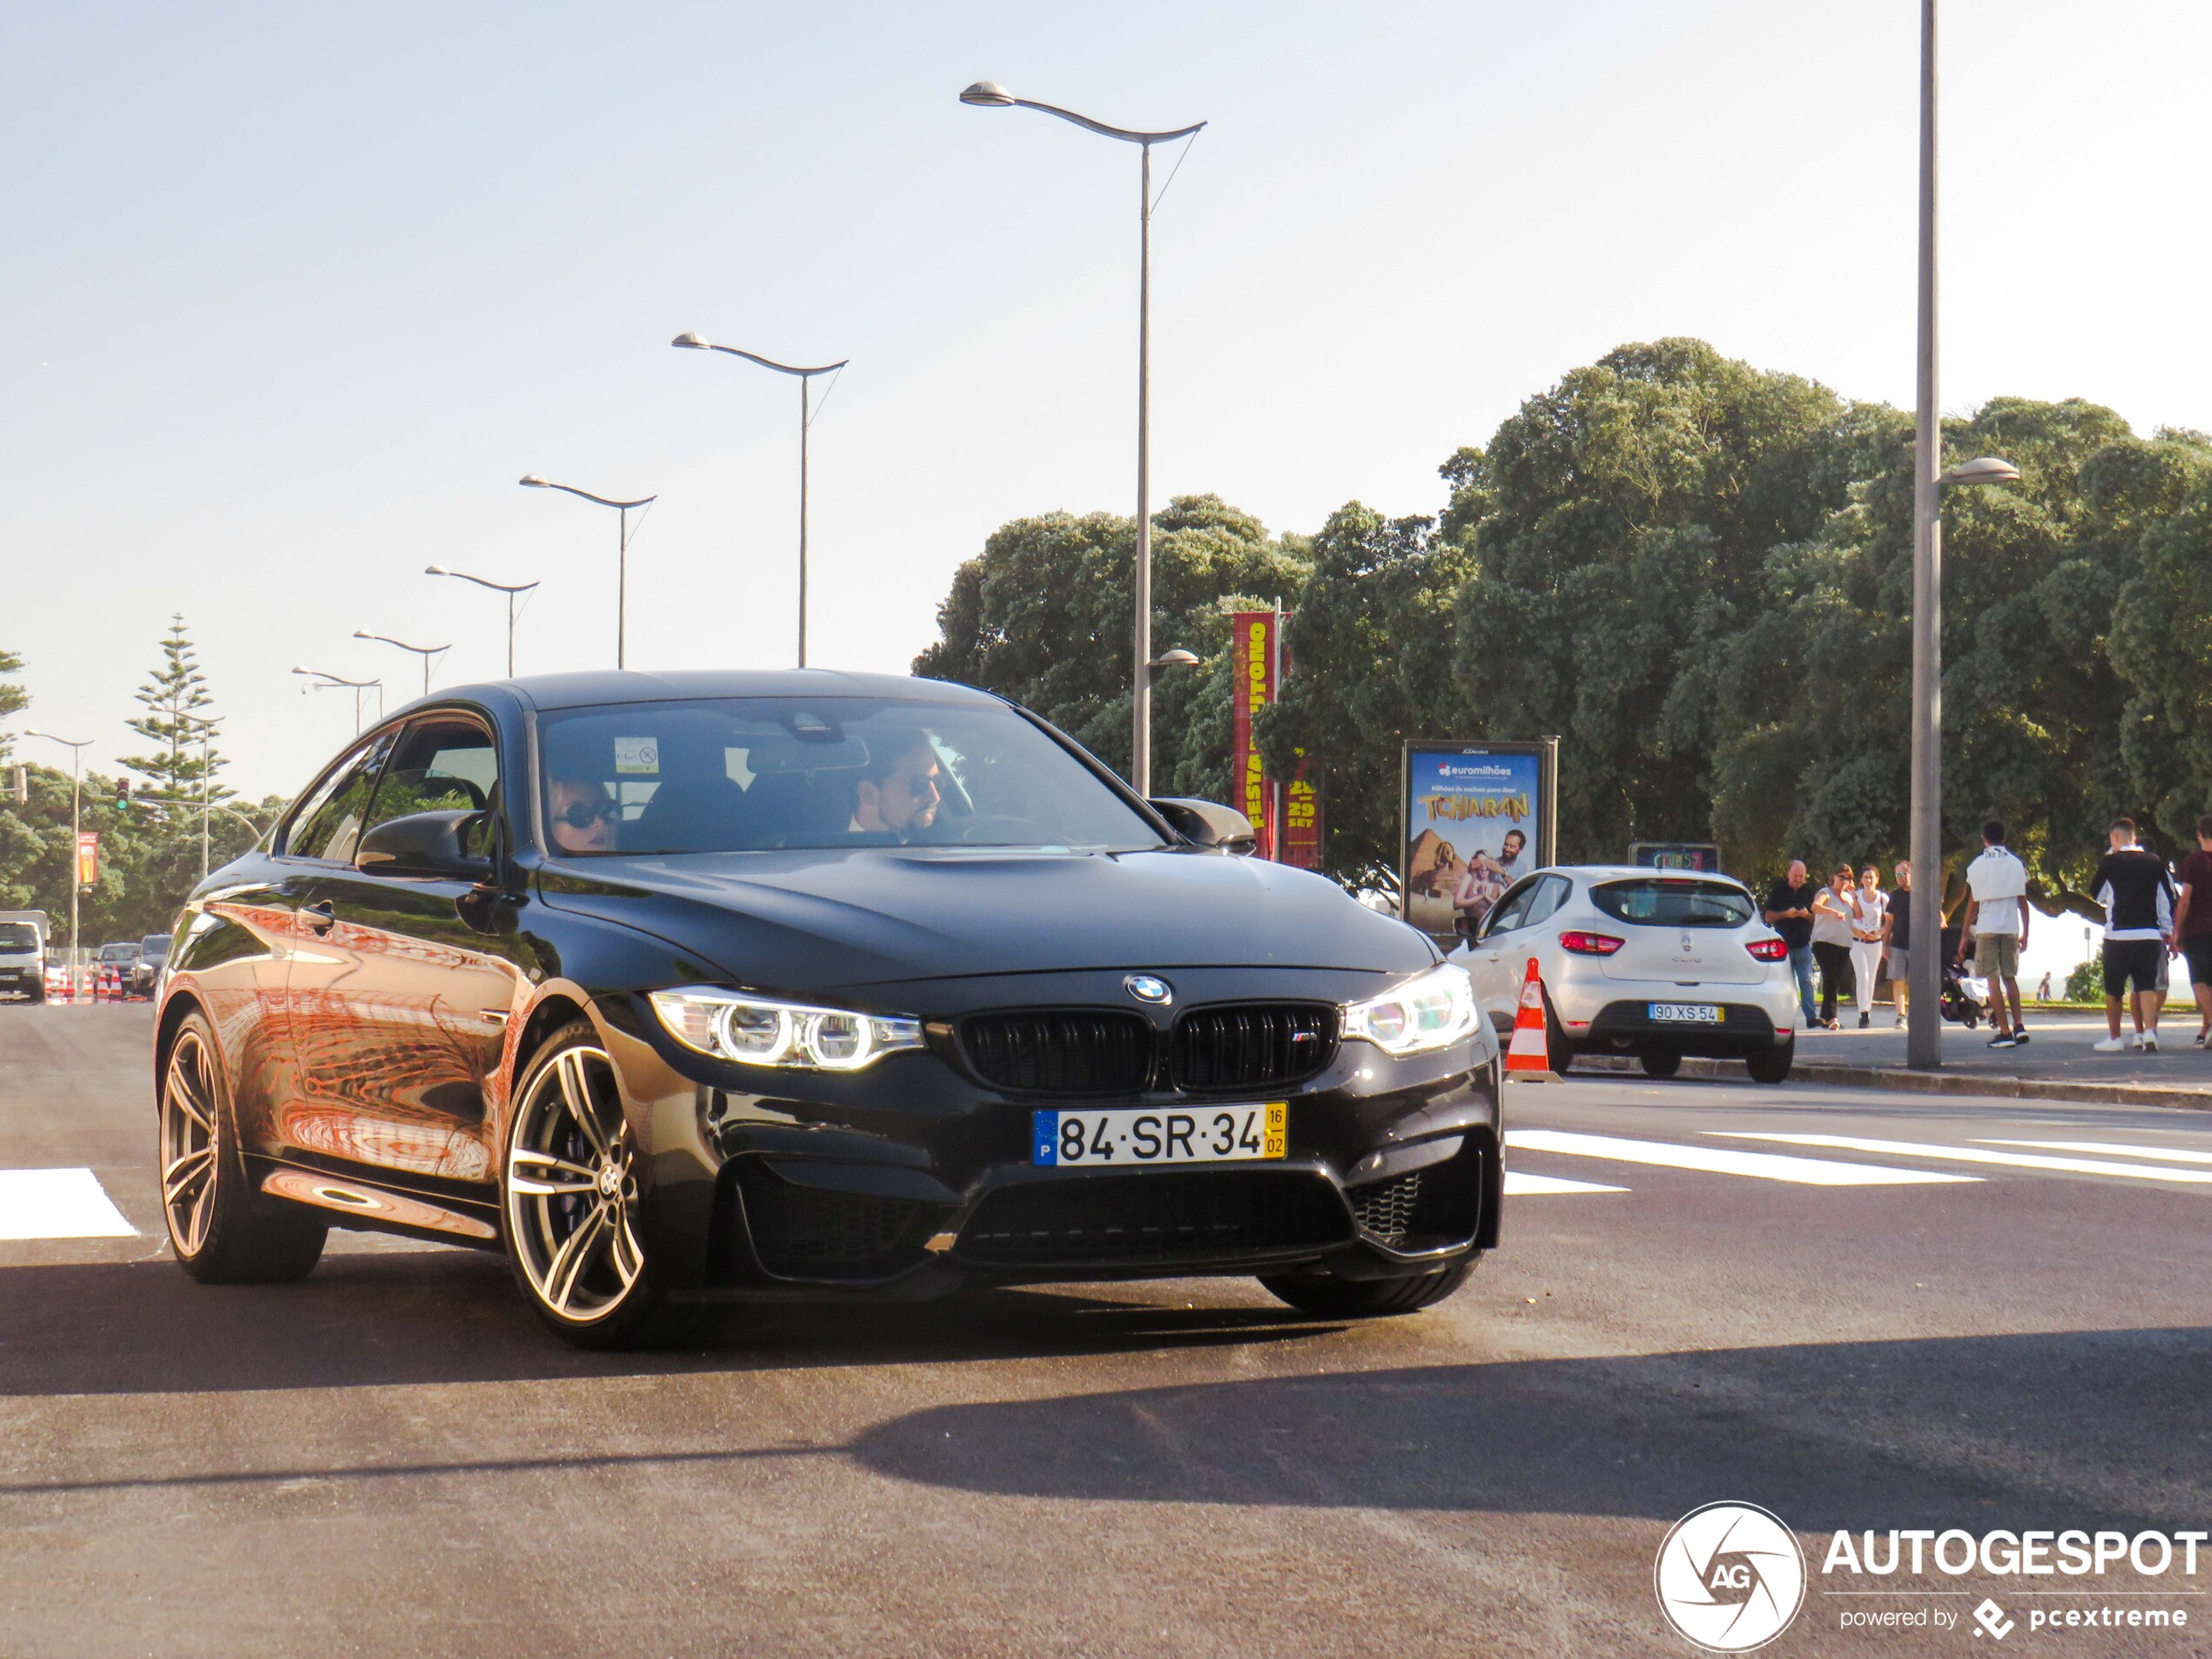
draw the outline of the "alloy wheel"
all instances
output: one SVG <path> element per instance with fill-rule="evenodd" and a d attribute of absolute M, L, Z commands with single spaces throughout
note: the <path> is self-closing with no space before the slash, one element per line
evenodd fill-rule
<path fill-rule="evenodd" d="M 643 1271 L 643 1255 L 633 1224 L 637 1204 L 633 1142 L 622 1112 L 611 1060 L 603 1049 L 583 1042 L 562 1049 L 537 1073 L 518 1114 L 508 1156 L 506 1192 L 508 1221 L 516 1257 L 531 1288 L 545 1309 L 564 1321 L 589 1324 L 622 1305 Z"/>
<path fill-rule="evenodd" d="M 192 1258 L 204 1249 L 213 1215 L 219 1141 L 213 1062 L 199 1032 L 188 1029 L 179 1035 L 172 1049 L 161 1094 L 160 1131 L 163 1197 L 167 1224 L 179 1255 Z"/>

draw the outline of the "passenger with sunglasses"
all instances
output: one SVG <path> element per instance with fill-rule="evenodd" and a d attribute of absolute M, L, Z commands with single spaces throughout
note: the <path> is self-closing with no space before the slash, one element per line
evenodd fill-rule
<path fill-rule="evenodd" d="M 613 850 L 615 825 L 620 820 L 621 806 L 609 795 L 604 786 L 596 780 L 555 778 L 550 786 L 550 833 L 556 850 L 580 853 L 596 853 Z"/>

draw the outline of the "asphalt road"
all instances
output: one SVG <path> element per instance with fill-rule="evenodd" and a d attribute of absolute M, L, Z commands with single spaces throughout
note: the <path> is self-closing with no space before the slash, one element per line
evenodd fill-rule
<path fill-rule="evenodd" d="M 2021 1622 L 2036 1602 L 2013 1584 L 1929 1577 L 1885 1600 L 1832 1596 L 1818 1570 L 1832 1528 L 2189 1528 L 2211 1520 L 2212 1119 L 2188 1113 L 1634 1079 L 1514 1088 L 1514 1175 L 1503 1245 L 1455 1299 L 1425 1315 L 1357 1326 L 1303 1319 L 1239 1281 L 1000 1292 L 921 1307 L 752 1312 L 705 1351 L 578 1356 L 538 1333 L 496 1258 L 344 1236 L 302 1287 L 199 1288 L 166 1261 L 157 1206 L 144 1008 L 0 1008 L 0 1234 L 96 1214 L 98 1192 L 9 1171 L 86 1168 L 136 1235 L 0 1241 L 0 1655 L 516 1654 L 1441 1655 L 1683 1652 L 1654 1602 L 1653 1553 L 1677 1516 L 1722 1498 L 1762 1503 L 1795 1528 L 1811 1557 L 1812 1593 L 1770 1653 L 1976 1652 L 1996 1647 L 1966 1628 L 1881 1635 L 1838 1628 L 1854 1607 L 1971 1608 L 1986 1590 Z M 2196 1652 L 2201 1634 L 2031 1634 L 2023 1622 L 2006 1650 Z M 2212 1618 L 2198 1580 L 2099 1581 Z"/>

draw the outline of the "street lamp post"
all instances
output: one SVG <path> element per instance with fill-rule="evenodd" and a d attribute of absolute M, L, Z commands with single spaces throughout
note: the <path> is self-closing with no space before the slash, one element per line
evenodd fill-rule
<path fill-rule="evenodd" d="M 294 666 L 290 671 L 296 675 L 314 677 L 308 686 L 303 686 L 303 691 L 341 687 L 354 690 L 357 735 L 362 727 L 361 691 L 373 686 L 378 691 L 380 716 L 381 710 L 381 679 L 354 681 L 322 671 L 303 666 Z"/>
<path fill-rule="evenodd" d="M 425 567 L 425 574 L 457 578 L 505 594 L 507 602 L 507 674 L 511 679 L 515 672 L 516 597 L 519 594 L 533 590 L 540 583 L 535 582 L 516 584 L 501 583 L 434 563 Z"/>
<path fill-rule="evenodd" d="M 631 501 L 613 500 L 570 486 L 552 482 L 533 473 L 518 480 L 521 486 L 556 489 L 619 510 L 617 635 L 617 669 L 626 667 L 626 593 L 627 511 L 647 507 L 657 499 L 657 495 Z"/>
<path fill-rule="evenodd" d="M 210 868 L 210 815 L 212 801 L 212 732 L 220 722 L 219 718 L 202 718 L 187 715 L 183 718 L 199 727 L 203 746 L 202 759 L 200 848 L 202 858 L 201 878 L 206 879 Z"/>
<path fill-rule="evenodd" d="M 79 959 L 79 903 L 81 859 L 79 838 L 81 834 L 81 751 L 93 740 L 71 740 L 37 731 L 26 731 L 25 736 L 57 742 L 72 749 L 72 834 L 69 850 L 70 894 L 70 974 L 73 996 Z"/>
<path fill-rule="evenodd" d="M 1942 907 L 1945 887 L 1941 820 L 1941 492 L 1946 485 L 2003 483 L 2019 480 L 2018 468 L 1997 457 L 1983 456 L 1942 472 L 1938 366 L 1937 0 L 1921 0 L 1917 415 L 1913 509 L 1913 615 L 1911 752 L 1910 854 L 1912 868 L 1907 1065 L 1913 1069 L 1935 1070 L 1941 1064 Z"/>
<path fill-rule="evenodd" d="M 1150 785 L 1150 627 L 1151 590 L 1149 463 L 1150 228 L 1152 207 L 1150 149 L 1156 144 L 1193 136 L 1208 124 L 1202 122 L 1173 131 L 1145 132 L 1121 129 L 1052 105 L 1015 98 L 995 82 L 974 83 L 959 95 L 962 103 L 978 107 L 1028 109 L 1051 115 L 1098 134 L 1141 146 L 1140 260 L 1137 455 L 1131 782 L 1140 795 L 1149 795 Z"/>
<path fill-rule="evenodd" d="M 354 637 L 388 644 L 404 651 L 417 654 L 421 659 L 423 680 L 423 696 L 428 697 L 430 687 L 431 658 L 451 649 L 449 644 L 429 647 L 414 645 L 390 637 L 357 630 Z"/>
<path fill-rule="evenodd" d="M 671 347 L 722 352 L 799 379 L 802 398 L 800 432 L 799 514 L 797 666 L 806 666 L 808 544 L 808 440 L 811 426 L 810 388 L 812 376 L 840 371 L 850 360 L 813 368 L 787 365 L 742 349 L 709 342 L 697 334 L 687 332 L 671 341 Z"/>

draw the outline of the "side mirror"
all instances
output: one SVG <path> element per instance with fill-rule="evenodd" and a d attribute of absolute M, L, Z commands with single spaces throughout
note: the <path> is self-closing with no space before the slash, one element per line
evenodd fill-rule
<path fill-rule="evenodd" d="M 490 880 L 495 864 L 489 853 L 492 835 L 490 814 L 480 811 L 447 810 L 415 813 L 389 819 L 371 828 L 361 837 L 355 859 L 359 868 L 382 874 L 450 879 L 478 882 Z"/>
<path fill-rule="evenodd" d="M 1191 843 L 1231 854 L 1248 855 L 1256 850 L 1256 833 L 1251 822 L 1243 813 L 1224 806 L 1195 799 L 1158 798 L 1149 803 L 1177 832 Z"/>

